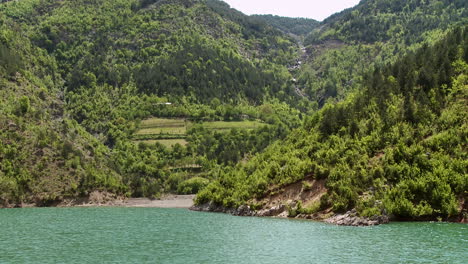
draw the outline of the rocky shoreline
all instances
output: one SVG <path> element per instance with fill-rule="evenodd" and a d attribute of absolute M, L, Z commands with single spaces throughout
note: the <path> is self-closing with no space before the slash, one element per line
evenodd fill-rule
<path fill-rule="evenodd" d="M 356 210 L 354 209 L 344 214 L 336 215 L 325 220 L 325 222 L 337 225 L 352 226 L 371 226 L 390 223 L 389 218 L 389 217 L 385 215 L 380 216 L 376 216 L 368 218 L 358 216 Z"/>
<path fill-rule="evenodd" d="M 325 215 L 321 214 L 314 214 L 310 215 L 306 214 L 299 214 L 294 217 L 296 219 L 306 219 L 326 222 L 326 223 L 344 226 L 372 226 L 389 223 L 389 216 L 377 216 L 369 218 L 359 217 L 355 209 L 354 209 L 344 214 L 338 214 L 334 215 L 330 214 Z M 243 205 L 237 208 L 227 208 L 210 203 L 200 205 L 195 205 L 189 208 L 194 211 L 226 213 L 237 216 L 245 216 L 268 217 L 289 218 L 287 206 L 283 205 L 280 205 L 269 208 L 258 210 L 259 211 L 253 210 L 247 205 Z"/>

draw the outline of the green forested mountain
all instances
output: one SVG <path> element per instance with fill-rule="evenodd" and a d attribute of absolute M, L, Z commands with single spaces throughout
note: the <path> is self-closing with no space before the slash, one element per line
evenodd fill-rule
<path fill-rule="evenodd" d="M 365 75 L 362 89 L 348 96 L 345 101 L 335 104 L 328 104 L 321 110 L 307 118 L 303 127 L 292 132 L 286 140 L 274 144 L 245 164 L 238 164 L 234 169 L 219 173 L 219 180 L 211 184 L 197 196 L 198 204 L 209 202 L 230 208 L 245 204 L 258 209 L 266 205 L 265 197 L 282 194 L 290 185 L 303 181 L 303 187 L 296 191 L 306 193 L 311 187 L 306 180 L 325 181 L 326 191 L 319 200 L 310 203 L 306 195 L 300 196 L 298 203 L 288 213 L 293 216 L 298 213 L 310 214 L 330 208 L 333 212 L 342 212 L 355 207 L 362 216 L 371 216 L 386 213 L 401 219 L 431 219 L 438 217 L 445 219 L 465 214 L 468 185 L 467 141 L 468 123 L 467 93 L 468 89 L 468 28 L 458 27 L 450 32 L 434 45 L 425 45 L 414 52 L 410 52 L 391 65 L 376 69 Z M 290 193 L 284 193 L 286 203 Z M 307 204 L 311 207 L 303 207 L 298 204 Z"/>
<path fill-rule="evenodd" d="M 326 19 L 312 32 L 306 37 L 305 44 L 309 58 L 306 64 L 301 70 L 298 77 L 299 87 L 322 107 L 328 98 L 338 98 L 338 100 L 345 98 L 348 92 L 360 87 L 360 78 L 363 74 L 377 65 L 392 63 L 408 51 L 416 49 L 425 43 L 430 43 L 440 38 L 445 30 L 456 24 L 466 24 L 468 16 L 468 5 L 466 1 L 422 1 L 418 0 L 404 1 L 374 0 L 366 0 L 360 2 L 357 6 L 334 15 Z"/>
<path fill-rule="evenodd" d="M 310 34 L 319 24 L 319 22 L 315 20 L 306 18 L 295 18 L 283 17 L 271 15 L 253 15 L 252 17 L 256 18 L 265 22 L 279 29 L 283 32 L 295 35 L 296 36 L 304 36 Z"/>
<path fill-rule="evenodd" d="M 165 193 L 199 193 L 197 201 L 232 208 L 247 204 L 257 209 L 265 207 L 265 197 L 280 196 L 294 186 L 311 193 L 319 186 L 320 192 L 301 198 L 289 210 L 291 215 L 317 212 L 339 212 L 354 208 L 364 217 L 386 213 L 405 219 L 446 218 L 458 216 L 466 206 L 467 174 L 466 154 L 467 22 L 465 1 L 363 1 L 356 7 L 335 15 L 318 24 L 314 21 L 266 16 L 246 16 L 219 0 L 23 0 L 1 2 L 0 10 L 0 205 L 10 206 L 28 203 L 51 205 L 68 198 L 86 197 L 93 191 L 109 192 L 120 196 L 157 197 Z M 306 53 L 302 49 L 296 35 L 305 36 Z"/>
<path fill-rule="evenodd" d="M 110 150 L 88 133 L 75 121 L 69 118 L 63 100 L 63 94 L 54 80 L 61 78 L 53 73 L 58 70 L 55 62 L 46 52 L 31 45 L 28 39 L 16 32 L 13 24 L 6 22 L 0 26 L 0 151 L 0 206 L 8 206 L 17 205 L 23 202 L 41 205 L 51 205 L 66 198 L 84 196 L 95 190 L 108 191 L 114 193 L 123 193 L 128 189 L 122 183 L 122 177 L 113 170 L 113 161 L 109 158 Z"/>
<path fill-rule="evenodd" d="M 56 59 L 62 76 L 69 91 L 77 91 L 81 86 L 106 85 L 118 87 L 134 82 L 139 92 L 161 96 L 184 96 L 195 102 L 208 102 L 214 98 L 238 102 L 244 100 L 259 103 L 267 96 L 276 96 L 280 91 L 284 93 L 283 97 L 291 96 L 286 71 L 283 75 L 270 72 L 294 58 L 295 48 L 292 41 L 270 26 L 260 24 L 241 14 L 228 16 L 217 1 L 178 0 L 144 1 L 29 1 L 10 2 L 2 6 L 5 17 L 13 19 L 19 26 L 23 27 L 34 44 L 46 50 Z"/>
<path fill-rule="evenodd" d="M 297 47 L 292 39 L 271 26 L 229 9 L 226 4 L 216 1 L 194 1 L 172 0 L 150 1 L 110 1 L 106 0 L 84 1 L 26 0 L 6 2 L 0 5 L 2 90 L 0 115 L 2 126 L 0 174 L 3 204 L 17 204 L 21 202 L 52 203 L 68 197 L 85 196 L 93 190 L 110 191 L 121 195 L 144 196 L 155 196 L 178 189 L 178 184 L 193 175 L 171 171 L 180 164 L 202 164 L 204 169 L 239 161 L 245 154 L 261 150 L 278 137 L 284 137 L 290 128 L 299 125 L 298 112 L 283 102 L 297 103 L 290 82 L 291 77 L 286 67 L 296 55 Z M 187 147 L 167 148 L 161 145 L 146 145 L 131 141 L 140 120 L 152 116 L 161 116 L 171 118 L 187 118 L 194 121 L 258 119 L 270 124 L 253 131 L 243 129 L 229 133 L 215 133 L 201 129 L 191 131 Z M 213 144 L 212 148 L 199 148 L 208 140 Z M 209 159 L 218 153 L 225 158 Z M 241 137 L 244 143 L 234 143 Z M 163 107 L 168 101 L 173 105 Z"/>
<path fill-rule="evenodd" d="M 392 1 L 384 0 L 362 0 L 357 6 L 334 15 L 324 20 L 320 29 L 310 34 L 308 38 L 309 44 L 317 41 L 338 40 L 349 43 L 355 42 L 364 43 L 369 43 L 402 40 L 408 45 L 423 40 L 425 31 L 435 30 L 439 30 L 447 27 L 455 22 L 461 22 L 466 21 L 468 4 L 464 1 L 454 0 L 431 1 L 417 0 L 396 0 Z"/>

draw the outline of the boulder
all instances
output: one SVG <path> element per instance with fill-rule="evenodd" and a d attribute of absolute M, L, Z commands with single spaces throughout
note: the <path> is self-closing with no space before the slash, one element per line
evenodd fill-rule
<path fill-rule="evenodd" d="M 257 212 L 256 215 L 259 216 L 278 216 L 284 212 L 288 210 L 285 209 L 287 209 L 285 205 L 278 205 L 270 208 L 263 209 Z"/>
<path fill-rule="evenodd" d="M 336 215 L 325 220 L 325 222 L 337 225 L 352 226 L 371 226 L 388 223 L 390 221 L 389 220 L 388 216 L 384 215 L 380 216 L 374 216 L 369 218 L 363 217 L 358 216 L 356 210 L 354 209 L 350 211 L 349 211 L 344 214 Z"/>

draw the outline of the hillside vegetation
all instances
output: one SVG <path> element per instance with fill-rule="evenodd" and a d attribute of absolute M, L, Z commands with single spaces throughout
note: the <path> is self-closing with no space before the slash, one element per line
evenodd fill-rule
<path fill-rule="evenodd" d="M 256 18 L 265 22 L 271 25 L 285 33 L 291 34 L 297 37 L 303 37 L 311 33 L 315 29 L 316 29 L 319 24 L 319 22 L 315 20 L 306 18 L 294 18 L 284 17 L 269 15 L 253 15 L 252 17 Z"/>
<path fill-rule="evenodd" d="M 282 91 L 288 96 L 286 82 L 289 78 L 276 74 L 275 64 L 287 63 L 293 57 L 295 52 L 293 42 L 272 27 L 265 24 L 258 25 L 242 14 L 226 16 L 222 8 L 221 2 L 189 0 L 130 1 L 122 0 L 113 1 L 101 0 L 88 1 L 82 0 L 74 1 L 28 0 L 3 4 L 5 15 L 24 27 L 34 44 L 46 50 L 57 60 L 59 72 L 65 80 L 67 89 L 76 93 L 82 92 L 80 88 L 106 85 L 114 87 L 122 87 L 134 81 L 137 91 L 160 96 L 169 95 L 180 97 L 185 96 L 191 101 L 209 103 L 211 99 L 218 98 L 225 102 L 246 100 L 259 103 L 268 95 L 273 96 Z"/>
<path fill-rule="evenodd" d="M 80 0 L 76 1 L 25 0 L 4 2 L 0 6 L 0 20 L 2 28 L 0 36 L 1 75 L 2 81 L 0 119 L 2 123 L 0 174 L 2 193 L 1 201 L 5 206 L 33 202 L 39 205 L 55 203 L 67 198 L 86 196 L 94 190 L 114 192 L 119 195 L 156 197 L 166 192 L 177 192 L 179 184 L 197 174 L 188 172 L 174 173 L 172 169 L 187 164 L 201 166 L 205 176 L 210 178 L 210 169 L 236 163 L 246 155 L 260 151 L 273 141 L 286 135 L 290 129 L 299 125 L 298 111 L 286 103 L 300 104 L 292 89 L 291 77 L 285 66 L 296 56 L 297 48 L 293 40 L 271 26 L 229 9 L 226 4 L 216 1 L 179 0 L 139 1 Z M 258 119 L 271 125 L 254 129 L 239 127 L 225 132 L 197 127 L 183 133 L 187 140 L 171 147 L 160 144 L 148 145 L 133 141 L 140 120 L 153 116 L 188 119 L 192 122 L 227 122 Z"/>
<path fill-rule="evenodd" d="M 263 204 L 252 204 L 253 198 L 260 199 L 274 189 L 311 178 L 326 180 L 327 193 L 321 197 L 319 206 L 307 212 L 311 213 L 331 207 L 334 212 L 342 212 L 355 207 L 362 216 L 390 214 L 400 219 L 431 219 L 435 217 L 450 218 L 465 213 L 468 185 L 467 169 L 468 95 L 468 28 L 462 27 L 453 30 L 434 45 L 426 45 L 402 58 L 395 63 L 372 71 L 365 76 L 365 84 L 361 90 L 352 94 L 344 101 L 337 104 L 328 104 L 315 114 L 308 117 L 303 127 L 294 131 L 283 141 L 275 143 L 245 164 L 238 164 L 234 169 L 219 173 L 219 180 L 211 184 L 197 196 L 197 204 L 211 202 L 229 208 L 251 203 L 252 208 L 262 208 Z"/>
<path fill-rule="evenodd" d="M 452 219 L 466 212 L 467 168 L 467 5 L 466 1 L 409 1 L 367 0 L 322 22 L 266 16 L 247 16 L 219 0 L 20 0 L 0 3 L 0 205 L 20 206 L 24 203 L 53 205 L 65 200 L 87 197 L 93 192 L 107 192 L 115 196 L 157 198 L 166 193 L 198 193 L 197 204 L 211 203 L 226 208 L 236 208 L 246 204 L 257 210 L 265 207 L 264 198 L 298 188 L 310 192 L 294 205 L 286 201 L 290 215 L 318 212 L 342 212 L 355 208 L 363 216 L 390 214 L 400 219 Z"/>
<path fill-rule="evenodd" d="M 12 30 L 11 24 L 3 24 L 0 28 L 0 137 L 0 206 L 8 206 L 20 204 L 24 202 L 40 205 L 51 205 L 64 199 L 87 195 L 91 192 L 97 190 L 123 194 L 128 188 L 122 184 L 122 178 L 112 168 L 114 163 L 108 158 L 110 150 L 88 133 L 75 121 L 69 118 L 65 111 L 65 106 L 61 98 L 61 93 L 53 81 L 57 67 L 54 62 L 47 54 L 31 45 L 28 40 Z"/>
<path fill-rule="evenodd" d="M 444 1 L 398 0 L 394 1 L 384 0 L 363 0 L 355 7 L 334 15 L 326 19 L 307 36 L 305 42 L 309 59 L 298 74 L 298 86 L 322 107 L 329 100 L 343 100 L 349 92 L 360 89 L 362 77 L 366 72 L 381 64 L 394 63 L 404 54 L 420 48 L 424 43 L 429 44 L 441 38 L 446 30 L 457 24 L 462 25 L 467 23 L 468 15 L 468 3 L 464 1 Z"/>

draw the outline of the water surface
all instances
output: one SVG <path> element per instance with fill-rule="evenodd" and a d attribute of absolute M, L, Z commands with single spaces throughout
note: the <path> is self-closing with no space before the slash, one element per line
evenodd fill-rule
<path fill-rule="evenodd" d="M 241 264 L 246 263 L 465 263 L 468 258 L 468 226 L 461 224 L 439 223 L 396 223 L 373 227 L 341 227 L 316 222 L 268 218 L 236 217 L 224 214 L 192 212 L 185 209 L 139 208 L 24 208 L 26 209 L 0 209 L 0 263 L 237 263 Z"/>

